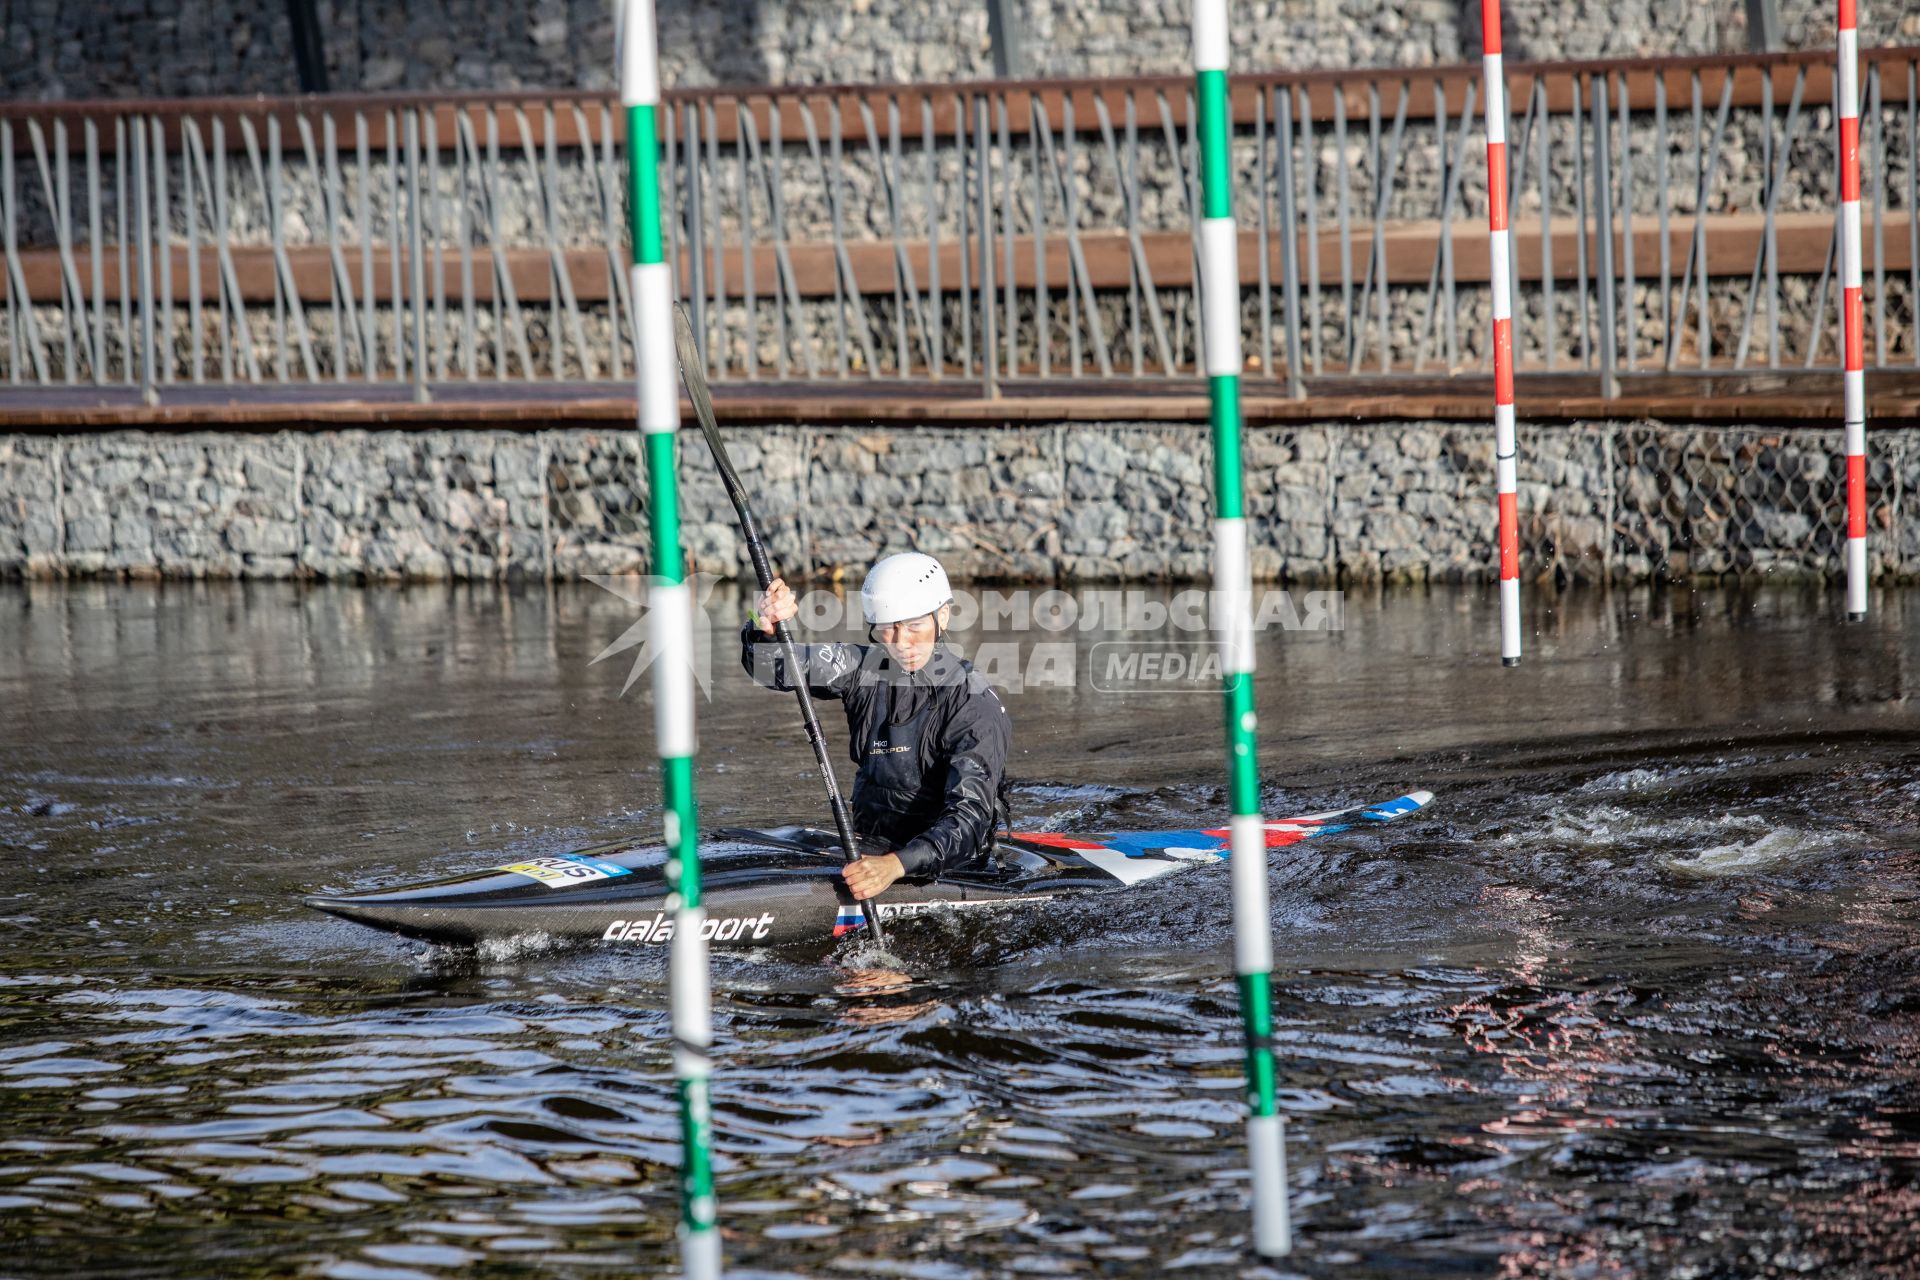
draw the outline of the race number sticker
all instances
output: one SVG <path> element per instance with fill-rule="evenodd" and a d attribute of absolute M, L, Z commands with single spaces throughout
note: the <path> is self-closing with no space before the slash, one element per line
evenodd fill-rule
<path fill-rule="evenodd" d="M 584 884 L 593 881 L 631 874 L 628 869 L 616 864 L 578 855 L 555 855 L 535 858 L 496 869 L 516 873 L 539 881 L 550 888 Z"/>

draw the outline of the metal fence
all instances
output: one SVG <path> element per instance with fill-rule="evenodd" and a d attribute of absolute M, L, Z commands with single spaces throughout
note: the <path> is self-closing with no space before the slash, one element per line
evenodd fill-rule
<path fill-rule="evenodd" d="M 598 95 L 327 99 L 0 107 L 0 219 L 6 263 L 0 378 L 13 384 L 372 383 L 557 382 L 625 379 L 633 367 L 619 111 Z M 670 95 L 663 157 L 670 261 L 714 380 L 960 382 L 993 394 L 1006 381 L 1194 377 L 1198 372 L 1195 117 L 1186 80 L 1158 79 L 691 92 Z M 1511 67 L 1509 81 L 1516 354 L 1522 370 L 1590 370 L 1609 394 L 1631 372 L 1838 365 L 1833 68 L 1822 56 L 1796 54 Z M 1477 67 L 1237 76 L 1231 97 L 1248 377 L 1300 395 L 1307 377 L 1484 369 L 1490 313 Z M 1920 48 L 1870 51 L 1861 82 L 1869 366 L 1920 365 Z"/>

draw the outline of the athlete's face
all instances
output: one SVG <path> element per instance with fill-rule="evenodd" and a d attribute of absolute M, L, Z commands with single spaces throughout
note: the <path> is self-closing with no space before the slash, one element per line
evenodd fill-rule
<path fill-rule="evenodd" d="M 930 658 L 940 633 L 946 628 L 950 615 L 950 606 L 944 605 L 935 613 L 899 622 L 875 625 L 869 628 L 869 638 L 885 647 L 892 662 L 901 669 L 910 672 L 918 671 Z"/>

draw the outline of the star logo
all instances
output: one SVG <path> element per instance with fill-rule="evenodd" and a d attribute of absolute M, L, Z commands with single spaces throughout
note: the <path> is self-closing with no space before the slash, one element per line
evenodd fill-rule
<path fill-rule="evenodd" d="M 624 574 L 620 575 L 587 575 L 587 580 L 638 609 L 639 616 L 614 640 L 589 661 L 590 667 L 629 650 L 638 649 L 619 695 L 624 696 L 654 664 L 662 659 L 663 648 L 660 637 L 655 633 L 653 609 L 662 592 L 672 590 L 676 584 L 655 575 Z M 687 592 L 693 632 L 685 652 L 689 655 L 691 670 L 678 673 L 675 678 L 692 678 L 702 696 L 710 699 L 713 641 L 711 620 L 705 607 L 720 578 L 696 572 L 680 584 Z"/>

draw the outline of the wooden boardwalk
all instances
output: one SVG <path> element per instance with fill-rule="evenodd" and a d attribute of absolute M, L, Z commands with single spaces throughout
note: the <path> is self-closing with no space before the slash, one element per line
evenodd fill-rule
<path fill-rule="evenodd" d="M 630 426 L 635 414 L 631 384 L 484 382 L 434 383 L 427 403 L 417 403 L 410 385 L 342 383 L 220 386 L 165 385 L 151 405 L 132 387 L 0 387 L 0 431 L 69 431 L 111 428 L 264 430 L 363 427 L 535 429 L 574 425 Z M 1003 426 L 1065 422 L 1207 422 L 1205 385 L 1197 379 L 1021 379 L 1004 381 L 990 399 L 977 381 L 844 380 L 807 383 L 716 383 L 716 410 L 724 422 L 743 424 Z M 1621 395 L 1605 399 L 1594 373 L 1521 374 L 1516 381 L 1521 423 L 1634 419 L 1701 425 L 1835 425 L 1842 419 L 1839 371 L 1825 371 L 1621 374 Z M 1284 387 L 1256 377 L 1245 381 L 1245 416 L 1249 424 L 1421 421 L 1491 423 L 1491 377 L 1408 375 L 1309 378 L 1305 399 L 1288 399 Z M 1869 429 L 1920 425 L 1920 371 L 1868 373 Z"/>

